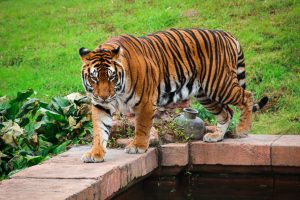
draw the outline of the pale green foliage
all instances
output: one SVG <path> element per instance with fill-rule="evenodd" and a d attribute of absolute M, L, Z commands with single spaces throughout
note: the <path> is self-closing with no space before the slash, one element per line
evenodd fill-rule
<path fill-rule="evenodd" d="M 1 98 L 0 105 L 0 180 L 4 178 L 9 174 L 14 173 L 21 169 L 37 164 L 47 159 L 52 155 L 58 154 L 66 150 L 69 146 L 79 144 L 86 144 L 90 139 L 91 131 L 92 133 L 90 118 L 89 100 L 84 96 L 79 96 L 79 98 L 72 100 L 62 97 L 54 97 L 49 104 L 43 102 L 36 98 L 30 99 L 29 97 L 33 94 L 33 90 L 30 89 L 24 92 L 19 92 L 15 98 L 6 101 Z"/>

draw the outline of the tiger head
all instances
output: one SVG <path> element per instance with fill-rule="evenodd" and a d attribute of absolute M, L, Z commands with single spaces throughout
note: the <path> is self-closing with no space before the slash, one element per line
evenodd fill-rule
<path fill-rule="evenodd" d="M 115 100 L 118 92 L 120 88 L 120 84 L 121 68 L 120 64 L 116 61 L 119 55 L 120 47 L 111 47 L 113 46 L 103 47 L 101 46 L 90 52 L 87 48 L 80 48 L 79 52 L 81 59 L 83 63 L 82 68 L 82 79 L 83 85 L 87 93 L 91 97 L 93 104 L 104 104 L 109 103 Z"/>

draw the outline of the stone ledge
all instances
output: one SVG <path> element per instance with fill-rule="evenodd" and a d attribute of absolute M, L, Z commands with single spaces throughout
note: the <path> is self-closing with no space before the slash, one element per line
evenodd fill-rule
<path fill-rule="evenodd" d="M 161 146 L 161 154 L 162 152 L 161 159 L 161 166 L 167 167 L 168 166 L 185 166 L 188 164 L 189 158 L 189 151 L 188 144 L 186 143 L 170 143 Z"/>
<path fill-rule="evenodd" d="M 275 135 L 249 135 L 248 137 L 240 139 L 225 139 L 224 141 L 217 143 L 206 143 L 202 141 L 191 142 L 191 163 L 199 165 L 199 164 L 212 165 L 218 164 L 223 165 L 239 165 L 262 166 L 266 166 L 271 165 L 271 155 L 270 148 L 271 144 L 277 140 L 281 136 Z"/>
<path fill-rule="evenodd" d="M 86 146 L 76 147 L 39 165 L 28 168 L 14 175 L 11 179 L 0 182 L 0 199 L 6 200 L 15 199 L 31 199 L 37 196 L 41 199 L 106 199 L 111 197 L 118 192 L 149 175 L 159 165 L 158 158 L 161 158 L 161 168 L 154 173 L 161 175 L 175 175 L 188 166 L 192 172 L 210 173 L 228 173 L 232 172 L 247 173 L 295 173 L 300 174 L 300 136 L 290 135 L 278 136 L 280 135 L 250 135 L 249 137 L 241 139 L 227 139 L 218 143 L 207 143 L 200 141 L 192 141 L 189 146 L 187 143 L 177 143 L 162 145 L 160 149 L 161 153 L 159 157 L 155 148 L 151 148 L 144 154 L 126 154 L 123 150 L 109 149 L 104 163 L 82 163 L 80 160 L 81 155 L 91 148 Z"/>
<path fill-rule="evenodd" d="M 272 161 L 272 165 L 275 166 L 300 166 L 300 136 L 296 135 L 283 135 L 277 140 L 273 143 L 271 147 Z"/>
<path fill-rule="evenodd" d="M 1 199 L 32 199 L 33 196 L 41 196 L 35 193 L 42 191 L 48 190 L 42 195 L 44 199 L 104 199 L 108 198 L 137 178 L 145 176 L 153 171 L 158 165 L 156 149 L 151 148 L 144 154 L 127 154 L 122 150 L 116 150 L 112 149 L 108 150 L 106 157 L 105 162 L 101 163 L 83 163 L 79 160 L 82 154 L 90 148 L 83 145 L 83 147 L 76 147 L 39 165 L 28 168 L 16 174 L 9 180 L 3 181 L 0 187 Z M 19 183 L 19 188 L 14 185 Z M 24 190 L 24 195 L 19 194 Z"/>
<path fill-rule="evenodd" d="M 191 143 L 190 152 L 191 150 L 191 164 L 196 165 L 218 165 L 259 166 L 270 166 L 275 167 L 279 166 L 286 167 L 300 167 L 300 144 L 300 135 L 249 135 L 248 137 L 240 139 L 225 139 L 224 141 L 217 143 L 206 143 L 202 141 L 196 141 Z"/>
<path fill-rule="evenodd" d="M 32 199 L 47 200 L 51 199 L 55 200 L 68 199 L 78 199 L 76 200 L 85 199 L 100 199 L 99 183 L 94 180 L 90 179 L 33 179 L 29 178 L 25 179 L 11 179 L 5 180 L 0 183 L 0 200 L 26 200 Z"/>

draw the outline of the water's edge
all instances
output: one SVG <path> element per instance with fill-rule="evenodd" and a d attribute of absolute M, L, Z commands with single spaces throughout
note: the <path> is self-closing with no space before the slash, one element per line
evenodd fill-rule
<path fill-rule="evenodd" d="M 165 177 L 151 176 L 134 185 L 114 198 L 116 200 L 123 200 L 127 199 L 136 200 L 142 199 L 149 200 L 163 200 L 167 199 L 178 200 L 215 199 L 215 200 L 236 199 L 243 199 L 247 200 L 260 199 L 299 199 L 300 193 L 300 174 L 286 175 L 288 174 L 245 174 L 235 173 L 231 174 L 225 173 L 220 173 L 216 174 L 212 173 L 200 173 L 192 174 L 183 172 L 177 176 L 169 176 Z"/>

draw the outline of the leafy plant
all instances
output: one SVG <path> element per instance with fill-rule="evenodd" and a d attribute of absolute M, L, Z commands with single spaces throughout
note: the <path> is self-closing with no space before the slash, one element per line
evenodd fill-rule
<path fill-rule="evenodd" d="M 215 116 L 206 110 L 197 100 L 193 99 L 192 98 L 192 102 L 191 107 L 197 110 L 198 112 L 198 117 L 202 119 L 202 120 L 208 124 L 215 124 L 216 122 Z"/>
<path fill-rule="evenodd" d="M 115 137 L 113 137 L 109 138 L 107 145 L 109 148 L 114 148 L 118 147 L 117 140 L 119 136 Z"/>
<path fill-rule="evenodd" d="M 181 142 L 186 142 L 190 141 L 193 137 L 193 135 L 187 134 L 184 132 L 184 128 L 182 128 L 180 127 L 184 125 L 182 124 L 178 124 L 178 122 L 174 121 L 170 122 L 167 126 L 167 128 L 169 132 L 173 132 L 175 137 L 176 141 Z"/>
<path fill-rule="evenodd" d="M 85 144 L 92 131 L 92 126 L 90 120 L 89 98 L 80 95 L 72 99 L 64 97 L 54 97 L 49 104 L 43 102 L 35 98 L 29 98 L 34 92 L 31 88 L 26 91 L 18 93 L 16 98 L 9 100 L 4 97 L 0 97 L 0 180 L 21 169 L 27 167 L 37 164 L 44 160 L 48 159 L 52 155 L 58 154 L 66 150 L 71 144 Z"/>
<path fill-rule="evenodd" d="M 132 127 L 128 125 L 126 129 L 127 136 L 130 138 L 130 137 L 134 137 L 134 128 L 132 128 Z"/>

